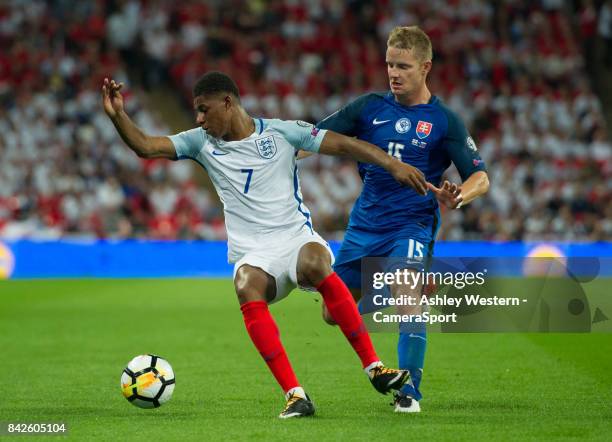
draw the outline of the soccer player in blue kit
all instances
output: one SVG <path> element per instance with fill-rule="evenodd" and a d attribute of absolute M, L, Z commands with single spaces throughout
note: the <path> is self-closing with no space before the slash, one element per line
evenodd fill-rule
<path fill-rule="evenodd" d="M 411 272 L 426 269 L 433 252 L 433 248 L 440 222 L 439 202 L 451 209 L 457 209 L 487 192 L 489 184 L 485 166 L 470 135 L 461 119 L 430 92 L 426 84 L 426 78 L 432 66 L 432 46 L 428 35 L 416 26 L 394 28 L 387 41 L 386 60 L 390 92 L 364 94 L 319 123 L 317 127 L 356 137 L 376 145 L 391 155 L 419 169 L 426 177 L 428 190 L 420 192 L 400 185 L 383 169 L 374 165 L 359 163 L 359 171 L 363 181 L 363 189 L 353 208 L 345 237 L 333 268 L 350 289 L 357 300 L 361 297 L 361 259 L 365 257 L 407 257 Z M 409 370 L 412 382 L 404 385 L 394 400 L 395 412 L 419 412 L 422 395 L 419 389 L 422 376 L 427 337 L 424 324 L 420 329 L 407 332 L 401 329 L 397 349 L 400 369 Z M 461 186 L 446 181 L 440 186 L 441 177 L 452 162 L 462 178 Z M 410 291 L 404 285 L 402 295 L 421 297 L 423 288 L 419 285 Z M 328 324 L 334 323 L 324 306 L 323 315 Z M 394 296 L 398 296 L 400 288 L 394 285 L 391 289 Z"/>

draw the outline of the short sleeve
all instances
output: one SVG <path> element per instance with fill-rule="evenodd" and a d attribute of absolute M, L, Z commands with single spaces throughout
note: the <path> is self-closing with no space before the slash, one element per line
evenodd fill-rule
<path fill-rule="evenodd" d="M 451 111 L 447 111 L 448 123 L 448 129 L 443 145 L 447 151 L 449 157 L 457 169 L 463 182 L 476 171 L 486 171 L 485 163 L 481 158 L 478 152 L 476 144 L 459 117 Z"/>
<path fill-rule="evenodd" d="M 190 130 L 184 131 L 174 135 L 168 136 L 174 145 L 178 159 L 188 159 L 186 158 L 194 159 L 200 152 L 204 144 L 204 131 L 200 128 L 195 128 Z"/>
<path fill-rule="evenodd" d="M 323 139 L 327 131 L 320 129 L 309 123 L 299 120 L 268 120 L 268 125 L 282 134 L 285 139 L 297 150 L 301 149 L 312 152 L 318 152 Z"/>

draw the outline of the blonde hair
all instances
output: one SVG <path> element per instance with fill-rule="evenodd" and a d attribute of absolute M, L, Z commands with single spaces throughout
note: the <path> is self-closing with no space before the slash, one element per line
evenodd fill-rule
<path fill-rule="evenodd" d="M 427 34 L 417 26 L 397 26 L 390 33 L 387 42 L 387 46 L 399 49 L 405 49 L 412 50 L 415 57 L 422 62 L 428 61 L 432 61 L 432 44 Z"/>

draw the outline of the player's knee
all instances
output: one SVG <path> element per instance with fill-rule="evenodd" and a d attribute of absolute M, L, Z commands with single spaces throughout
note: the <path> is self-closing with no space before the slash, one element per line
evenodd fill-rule
<path fill-rule="evenodd" d="M 253 297 L 251 292 L 250 292 L 246 289 L 237 287 L 236 289 L 236 293 L 238 300 L 239 304 L 241 305 L 257 300 L 257 299 Z"/>
<path fill-rule="evenodd" d="M 265 274 L 261 271 L 255 268 L 246 265 L 238 269 L 234 282 L 235 291 L 240 305 L 254 301 L 266 300 L 266 294 L 267 280 Z"/>
<path fill-rule="evenodd" d="M 300 254 L 300 258 L 298 262 L 297 273 L 298 279 L 298 283 L 303 286 L 317 287 L 332 271 L 330 259 L 328 252 L 321 246 L 321 247 L 325 253 L 316 252 Z"/>
<path fill-rule="evenodd" d="M 248 284 L 246 280 L 239 281 L 235 281 L 235 290 L 240 306 L 248 302 L 254 301 L 252 291 L 248 289 Z"/>

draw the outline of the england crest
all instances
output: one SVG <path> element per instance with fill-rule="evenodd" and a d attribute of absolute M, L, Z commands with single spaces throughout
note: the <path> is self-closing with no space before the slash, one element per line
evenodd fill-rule
<path fill-rule="evenodd" d="M 266 137 L 257 139 L 255 141 L 258 151 L 261 157 L 266 159 L 270 159 L 274 157 L 277 151 L 277 147 L 274 140 L 274 137 L 271 135 Z"/>
<path fill-rule="evenodd" d="M 427 137 L 430 135 L 433 124 L 431 123 L 419 120 L 416 129 L 416 133 L 419 138 L 422 139 Z"/>

